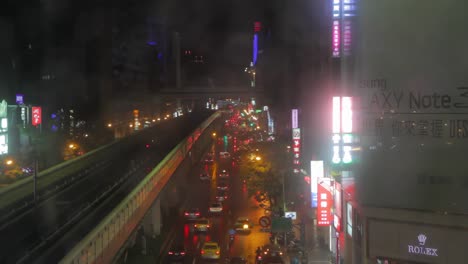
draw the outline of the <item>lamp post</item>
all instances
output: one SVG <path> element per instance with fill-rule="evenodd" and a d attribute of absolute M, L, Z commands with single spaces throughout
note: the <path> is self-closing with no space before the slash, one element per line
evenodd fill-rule
<path fill-rule="evenodd" d="M 37 199 L 37 181 L 39 166 L 37 150 L 35 148 L 34 153 L 34 166 L 33 183 L 33 202 L 36 203 Z"/>
<path fill-rule="evenodd" d="M 282 190 L 283 206 L 283 213 L 287 212 L 286 211 L 286 207 L 285 194 L 285 179 L 284 174 L 286 173 L 282 172 Z"/>

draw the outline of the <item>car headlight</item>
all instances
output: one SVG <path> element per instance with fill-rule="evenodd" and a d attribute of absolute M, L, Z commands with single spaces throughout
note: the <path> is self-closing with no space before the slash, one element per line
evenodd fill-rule
<path fill-rule="evenodd" d="M 243 227 L 243 229 L 248 229 L 249 228 L 248 224 L 244 224 Z"/>

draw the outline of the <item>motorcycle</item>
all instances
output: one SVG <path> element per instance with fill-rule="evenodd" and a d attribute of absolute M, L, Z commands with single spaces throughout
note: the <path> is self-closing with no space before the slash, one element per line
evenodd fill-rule
<path fill-rule="evenodd" d="M 235 235 L 229 235 L 229 242 L 231 245 L 234 241 L 235 237 Z"/>
<path fill-rule="evenodd" d="M 262 253 L 258 254 L 257 253 L 255 260 L 256 260 L 256 264 L 262 264 L 263 262 L 263 258 L 261 254 Z"/>

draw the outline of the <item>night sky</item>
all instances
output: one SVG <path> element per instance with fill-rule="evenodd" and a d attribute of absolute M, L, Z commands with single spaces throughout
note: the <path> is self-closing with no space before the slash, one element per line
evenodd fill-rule
<path fill-rule="evenodd" d="M 219 85 L 223 85 L 223 81 L 240 80 L 239 75 L 245 77 L 243 69 L 249 65 L 252 55 L 252 34 L 254 21 L 261 21 L 264 31 L 273 37 L 268 41 L 276 45 L 284 32 L 284 26 L 291 26 L 283 22 L 285 11 L 278 5 L 287 0 L 238 0 L 234 1 L 202 0 L 195 1 L 183 0 L 144 0 L 140 1 L 128 0 L 6 0 L 0 14 L 0 22 L 5 21 L 14 25 L 14 38 L 13 45 L 18 57 L 22 57 L 20 81 L 18 85 L 9 87 L 18 87 L 32 99 L 47 91 L 51 96 L 42 96 L 42 103 L 78 103 L 82 100 L 88 101 L 87 105 L 93 105 L 96 101 L 92 97 L 99 96 L 95 88 L 89 86 L 89 82 L 86 78 L 87 70 L 81 70 L 84 66 L 69 61 L 84 58 L 85 54 L 78 53 L 89 43 L 99 43 L 89 38 L 113 31 L 112 25 L 125 25 L 129 33 L 146 27 L 146 19 L 151 17 L 166 25 L 169 32 L 178 31 L 181 37 L 182 49 L 191 49 L 205 57 L 207 78 L 214 78 Z M 39 88 L 35 85 L 24 84 L 24 80 L 40 79 L 48 70 L 45 65 L 50 65 L 63 75 L 64 83 L 55 93 L 53 87 L 43 87 Z M 265 55 L 262 63 L 268 64 L 276 70 L 270 75 L 276 76 L 270 83 L 277 84 L 282 83 L 278 74 L 284 72 L 280 60 Z M 115 43 L 111 41 L 104 45 L 104 50 L 96 51 L 98 56 L 103 56 L 112 49 Z M 86 79 L 81 83 L 68 81 L 75 78 Z M 10 97 L 19 90 L 10 88 Z M 300 41 L 297 36 L 293 36 L 295 46 Z M 308 24 L 298 20 L 296 24 L 303 26 Z M 281 46 L 275 50 L 287 51 Z M 96 74 L 106 74 L 106 69 Z M 32 43 L 32 49 L 26 48 Z M 307 13 L 308 8 L 301 8 Z M 295 14 L 291 17 L 302 17 Z M 68 101 L 62 99 L 69 97 Z M 267 58 L 273 61 L 267 62 Z"/>

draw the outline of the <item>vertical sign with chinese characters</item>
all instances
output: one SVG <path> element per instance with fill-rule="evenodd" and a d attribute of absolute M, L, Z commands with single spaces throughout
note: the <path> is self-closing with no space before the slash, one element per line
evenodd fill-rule
<path fill-rule="evenodd" d="M 318 179 L 322 179 L 324 176 L 324 162 L 321 160 L 315 160 L 311 161 L 311 204 L 312 208 L 316 208 L 317 207 L 318 199 L 317 197 L 318 193 L 317 188 L 318 183 Z"/>
<path fill-rule="evenodd" d="M 354 143 L 356 142 L 353 126 L 353 116 L 352 97 L 333 97 L 332 102 L 332 138 L 331 136 L 332 144 L 332 157 L 331 159 L 333 164 L 348 164 L 353 162 L 352 148 Z"/>
<path fill-rule="evenodd" d="M 340 26 L 341 14 L 341 1 L 343 0 L 332 0 L 332 57 L 337 58 L 339 58 L 341 54 L 341 30 Z"/>
<path fill-rule="evenodd" d="M 298 109 L 292 109 L 292 126 L 293 130 L 294 128 L 298 128 Z"/>
<path fill-rule="evenodd" d="M 318 184 L 318 197 L 317 218 L 317 226 L 329 226 L 331 222 L 331 209 L 330 211 L 332 200 L 331 193 L 328 188 L 323 184 L 325 183 L 322 183 Z"/>
<path fill-rule="evenodd" d="M 343 56 L 347 56 L 351 55 L 352 51 L 352 31 L 354 23 L 353 18 L 354 17 L 356 16 L 356 12 L 357 8 L 356 0 L 342 0 L 342 20 L 343 26 L 342 30 L 343 46 Z"/>
<path fill-rule="evenodd" d="M 335 20 L 333 21 L 332 30 L 332 57 L 338 58 L 339 56 L 340 58 L 340 22 L 339 20 Z"/>
<path fill-rule="evenodd" d="M 42 108 L 40 107 L 32 107 L 32 125 L 35 126 L 40 125 L 42 122 Z"/>
<path fill-rule="evenodd" d="M 298 128 L 293 128 L 292 133 L 292 137 L 293 145 L 292 150 L 293 148 L 293 172 L 295 173 L 299 173 L 300 171 L 300 160 L 301 136 L 300 129 Z"/>

